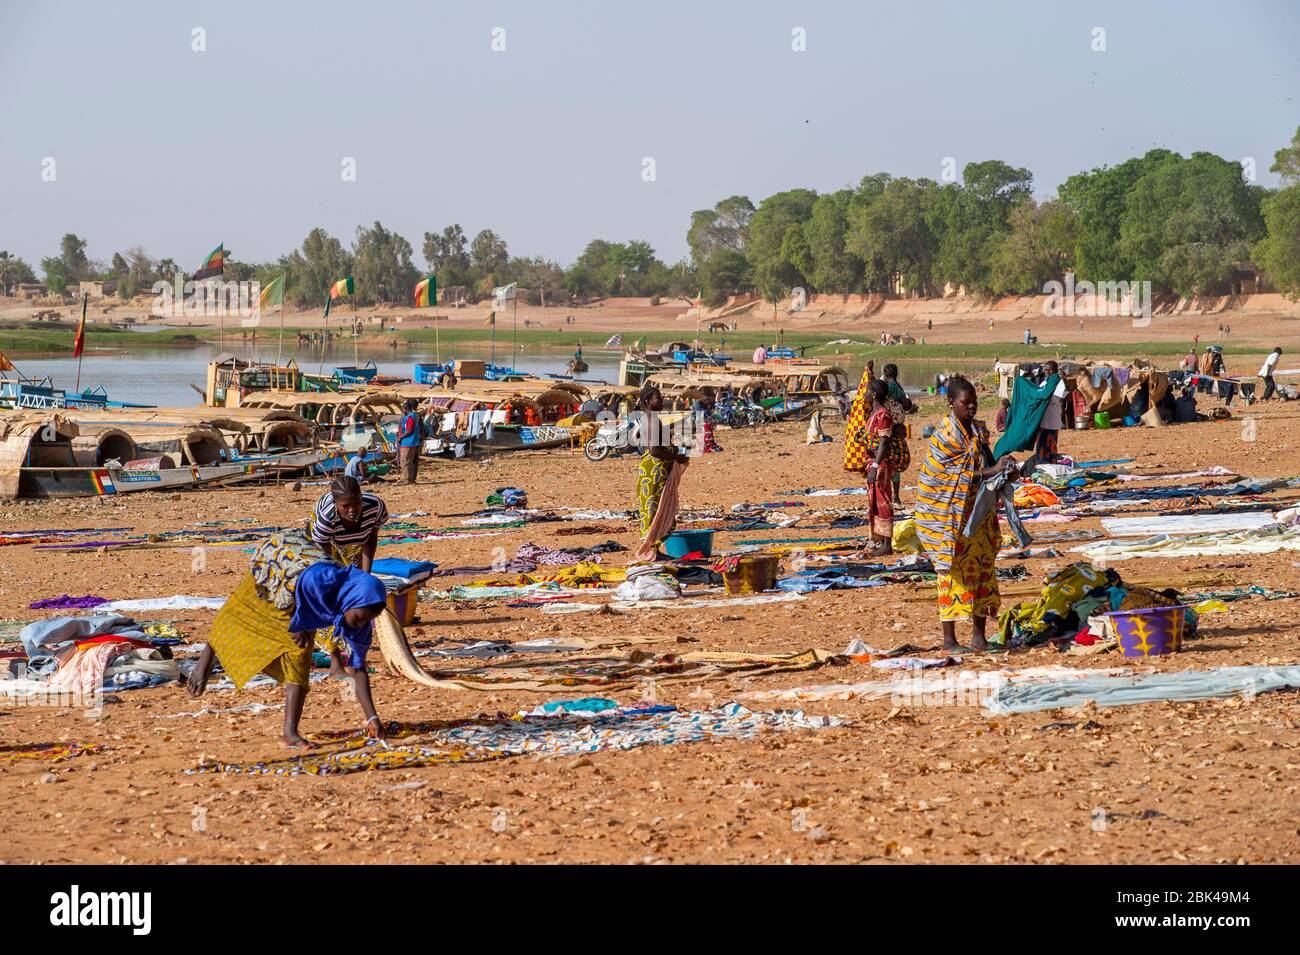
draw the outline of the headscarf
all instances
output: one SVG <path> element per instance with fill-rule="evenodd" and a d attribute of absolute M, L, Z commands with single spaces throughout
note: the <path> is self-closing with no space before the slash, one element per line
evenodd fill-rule
<path fill-rule="evenodd" d="M 347 610 L 386 603 L 386 589 L 378 578 L 353 566 L 344 566 L 330 562 L 321 562 L 311 566 L 299 576 L 295 591 L 296 601 L 289 627 L 296 633 L 333 628 L 336 635 L 358 648 L 368 648 L 372 637 L 372 625 L 369 621 L 362 628 L 354 628 L 347 625 L 344 615 Z"/>

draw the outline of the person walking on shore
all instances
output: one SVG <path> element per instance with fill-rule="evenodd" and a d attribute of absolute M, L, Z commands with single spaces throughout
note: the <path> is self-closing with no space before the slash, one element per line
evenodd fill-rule
<path fill-rule="evenodd" d="M 1270 401 L 1276 393 L 1276 387 L 1273 375 L 1283 350 L 1278 346 L 1267 356 L 1259 371 L 1259 376 L 1263 381 L 1265 386 L 1260 401 Z"/>
<path fill-rule="evenodd" d="M 417 410 L 417 403 L 415 399 L 408 399 L 405 405 L 398 437 L 400 464 L 407 485 L 414 485 L 417 479 L 421 437 L 421 422 Z"/>

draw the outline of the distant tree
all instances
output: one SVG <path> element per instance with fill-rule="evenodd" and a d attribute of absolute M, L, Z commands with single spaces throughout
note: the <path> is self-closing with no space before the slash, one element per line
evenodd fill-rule
<path fill-rule="evenodd" d="M 993 294 L 992 259 L 1009 230 L 1010 210 L 1032 194 L 1032 175 L 1027 169 L 1012 167 L 998 159 L 968 164 L 963 171 L 963 182 L 948 184 L 940 188 L 927 216 L 928 223 L 938 238 L 937 270 L 939 279 L 964 287 L 971 295 L 982 296 Z"/>
<path fill-rule="evenodd" d="M 473 284 L 473 277 L 467 239 L 459 223 L 444 228 L 441 234 L 425 232 L 422 252 L 428 269 L 437 277 L 438 285 L 443 288 L 459 285 Z"/>
<path fill-rule="evenodd" d="M 773 300 L 789 291 L 792 287 L 809 284 L 803 272 L 782 254 L 786 232 L 793 226 L 799 226 L 810 217 L 817 193 L 808 189 L 796 189 L 777 193 L 762 200 L 749 222 L 749 232 L 745 250 L 752 272 L 752 280 L 764 297 Z M 788 250 L 794 251 L 802 248 L 802 243 L 795 241 Z"/>
<path fill-rule="evenodd" d="M 486 229 L 479 232 L 474 238 L 470 247 L 470 258 L 472 266 L 481 277 L 491 280 L 494 285 L 497 279 L 504 277 L 509 260 L 507 244 L 492 231 Z"/>
<path fill-rule="evenodd" d="M 1300 127 L 1298 127 L 1289 145 L 1275 152 L 1274 161 L 1270 168 L 1271 171 L 1279 174 L 1284 185 L 1300 185 Z"/>
<path fill-rule="evenodd" d="M 854 194 L 851 190 L 845 189 L 819 196 L 814 203 L 809 220 L 803 224 L 801 232 L 808 248 L 809 262 L 804 270 L 815 288 L 824 291 L 835 291 L 847 294 L 859 286 L 863 275 L 863 261 L 847 247 L 846 240 L 850 225 L 850 215 Z"/>
<path fill-rule="evenodd" d="M 937 200 L 939 186 L 931 180 L 893 179 L 866 179 L 855 194 L 849 214 L 851 222 L 846 241 L 847 248 L 858 257 L 863 269 L 863 285 L 868 291 L 889 292 L 891 278 L 897 274 L 903 287 L 924 295 L 934 294 L 934 262 L 938 252 L 938 238 L 928 219 Z"/>
<path fill-rule="evenodd" d="M 164 280 L 171 281 L 175 275 L 179 272 L 179 267 L 173 259 L 169 258 L 164 258 L 159 261 L 156 268 L 158 275 Z"/>
<path fill-rule="evenodd" d="M 61 252 L 60 256 L 69 277 L 78 281 L 90 278 L 94 271 L 93 266 L 86 254 L 87 241 L 73 234 L 68 232 L 61 240 Z"/>
<path fill-rule="evenodd" d="M 1288 187 L 1266 198 L 1261 206 L 1267 234 L 1255 247 L 1254 256 L 1257 263 L 1277 290 L 1292 300 L 1300 301 L 1300 184 Z"/>
<path fill-rule="evenodd" d="M 1151 280 L 1157 287 L 1185 296 L 1210 293 L 1228 281 L 1236 264 L 1248 258 L 1252 247 L 1265 235 L 1260 206 L 1264 191 L 1243 181 L 1239 163 L 1201 151 L 1186 159 L 1172 155 L 1142 175 L 1126 196 L 1118 249 L 1133 264 L 1135 280 Z"/>
<path fill-rule="evenodd" d="M 405 238 L 384 228 L 380 222 L 375 221 L 370 229 L 358 227 L 353 245 L 354 273 L 357 299 L 360 303 L 389 302 L 409 305 L 414 287 L 418 280 L 418 272 L 411 260 L 412 247 Z"/>
<path fill-rule="evenodd" d="M 565 272 L 558 264 L 539 256 L 535 258 L 512 260 L 510 272 L 523 287 L 538 293 L 541 307 L 546 307 L 548 296 L 553 298 L 560 288 L 565 287 Z"/>
<path fill-rule="evenodd" d="M 111 261 L 110 274 L 113 278 L 118 278 L 127 274 L 129 267 L 124 257 L 119 253 L 114 253 Z"/>
<path fill-rule="evenodd" d="M 741 252 L 723 248 L 715 251 L 699 270 L 705 304 L 713 306 L 721 305 L 729 295 L 737 294 L 753 287 L 749 259 Z"/>
<path fill-rule="evenodd" d="M 1072 208 L 1057 198 L 1040 204 L 1028 197 L 1010 213 L 1010 230 L 994 254 L 992 273 L 995 293 L 1041 293 L 1046 282 L 1063 280 L 1065 272 L 1072 267 L 1077 239 L 1078 223 Z"/>
<path fill-rule="evenodd" d="M 278 264 L 286 277 L 286 295 L 300 306 L 323 306 L 330 285 L 353 272 L 353 257 L 337 238 L 320 228 L 315 228 L 306 236 L 300 249 L 283 256 Z"/>
<path fill-rule="evenodd" d="M 693 262 L 698 264 L 703 262 L 719 249 L 743 251 L 746 246 L 750 222 L 755 211 L 753 203 L 745 196 L 734 195 L 718 202 L 712 209 L 693 212 L 687 238 Z"/>
<path fill-rule="evenodd" d="M 21 283 L 35 283 L 36 277 L 30 266 L 22 259 L 12 255 L 7 251 L 0 251 L 0 292 L 8 293 Z"/>
<path fill-rule="evenodd" d="M 1125 256 L 1120 247 L 1120 230 L 1129 192 L 1142 176 L 1176 154 L 1164 149 L 1156 149 L 1112 167 L 1102 167 L 1068 177 L 1060 189 L 1060 198 L 1074 210 L 1078 224 L 1075 255 L 1076 274 L 1082 279 L 1094 282 L 1129 280 L 1135 276 L 1136 264 Z"/>

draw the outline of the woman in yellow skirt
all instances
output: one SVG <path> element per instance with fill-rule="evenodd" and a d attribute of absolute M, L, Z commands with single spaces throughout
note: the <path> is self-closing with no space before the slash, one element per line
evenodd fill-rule
<path fill-rule="evenodd" d="M 951 414 L 937 426 L 919 471 L 915 518 L 918 538 L 937 571 L 937 599 L 945 650 L 961 649 L 956 641 L 955 620 L 972 619 L 973 630 L 971 649 L 986 650 L 986 623 L 989 616 L 996 615 L 1000 601 L 994 563 L 1001 542 L 995 508 L 968 538 L 962 533 L 981 482 L 1016 466 L 1014 458 L 1006 454 L 994 464 L 988 446 L 989 437 L 985 425 L 976 419 L 977 401 L 974 385 L 962 378 L 951 378 L 947 384 Z"/>
<path fill-rule="evenodd" d="M 372 621 L 387 607 L 384 585 L 373 575 L 326 560 L 316 560 L 320 552 L 299 534 L 277 534 L 259 548 L 252 560 L 250 570 L 218 613 L 206 644 L 187 683 L 188 693 L 196 698 L 204 692 L 214 665 L 218 660 L 239 689 L 262 672 L 286 687 L 283 742 L 291 748 L 308 748 L 313 745 L 299 734 L 298 727 L 309 685 L 315 631 L 330 627 L 346 648 L 345 673 L 352 679 L 370 737 L 383 738 L 383 728 L 372 701 L 365 659 L 371 641 Z"/>

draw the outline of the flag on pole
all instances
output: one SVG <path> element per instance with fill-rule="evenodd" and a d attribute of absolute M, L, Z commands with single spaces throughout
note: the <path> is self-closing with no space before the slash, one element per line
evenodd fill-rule
<path fill-rule="evenodd" d="M 431 275 L 415 285 L 414 295 L 416 307 L 427 307 L 436 303 L 436 277 Z"/>
<path fill-rule="evenodd" d="M 354 281 L 352 275 L 335 282 L 330 288 L 329 297 L 331 300 L 353 294 L 354 290 Z"/>
<path fill-rule="evenodd" d="M 81 357 L 84 347 L 85 329 L 89 296 L 86 293 L 83 297 L 83 305 L 82 312 L 74 343 L 73 357 Z"/>
<path fill-rule="evenodd" d="M 612 348 L 621 347 L 623 344 L 623 335 L 621 332 L 613 335 L 606 341 L 605 346 L 607 348 Z"/>
<path fill-rule="evenodd" d="M 258 301 L 258 307 L 259 311 L 264 308 L 283 304 L 285 275 L 281 275 L 273 280 L 261 289 Z"/>
<path fill-rule="evenodd" d="M 494 308 L 503 308 L 506 301 L 512 300 L 516 299 L 517 283 L 513 282 L 507 285 L 493 288 Z"/>
<path fill-rule="evenodd" d="M 224 274 L 224 242 L 215 248 L 204 261 L 194 275 L 193 280 L 197 281 Z"/>

